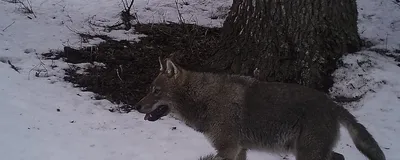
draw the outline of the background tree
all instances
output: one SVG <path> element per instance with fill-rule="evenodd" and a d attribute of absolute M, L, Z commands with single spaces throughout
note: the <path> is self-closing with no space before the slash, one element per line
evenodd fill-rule
<path fill-rule="evenodd" d="M 354 52 L 360 50 L 360 39 L 358 34 L 357 21 L 358 12 L 355 0 L 233 0 L 233 4 L 226 20 L 222 28 L 223 32 L 219 46 L 212 57 L 205 62 L 204 66 L 210 66 L 213 70 L 224 71 L 246 75 L 253 75 L 253 71 L 258 67 L 257 78 L 262 80 L 287 82 L 300 84 L 325 91 L 333 84 L 330 75 L 336 67 L 337 60 L 346 52 Z"/>

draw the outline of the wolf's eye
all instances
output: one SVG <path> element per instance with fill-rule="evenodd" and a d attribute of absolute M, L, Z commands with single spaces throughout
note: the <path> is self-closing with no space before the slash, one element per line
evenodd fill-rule
<path fill-rule="evenodd" d="M 154 86 L 153 93 L 155 94 L 159 94 L 160 93 L 160 89 L 155 87 Z"/>

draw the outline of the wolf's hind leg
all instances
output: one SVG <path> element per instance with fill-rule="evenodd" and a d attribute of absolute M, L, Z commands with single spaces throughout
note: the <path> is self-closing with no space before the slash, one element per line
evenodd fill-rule
<path fill-rule="evenodd" d="M 239 149 L 234 147 L 235 148 L 228 147 L 230 148 L 218 149 L 217 148 L 218 152 L 216 156 L 215 156 L 213 160 L 235 160 L 236 156 L 237 154 L 238 156 L 238 153 Z"/>
<path fill-rule="evenodd" d="M 241 150 L 241 148 L 237 143 L 227 140 L 218 140 L 220 141 L 215 141 L 213 145 L 214 145 L 214 147 L 217 151 L 217 153 L 213 160 L 235 160 L 238 154 L 239 156 Z M 244 154 L 243 152 L 242 154 Z"/>
<path fill-rule="evenodd" d="M 327 129 L 310 129 L 302 132 L 297 141 L 296 147 L 296 160 L 337 160 L 332 158 L 340 158 L 340 154 L 335 154 L 337 153 L 332 151 L 337 136 L 336 132 L 331 132 Z"/>

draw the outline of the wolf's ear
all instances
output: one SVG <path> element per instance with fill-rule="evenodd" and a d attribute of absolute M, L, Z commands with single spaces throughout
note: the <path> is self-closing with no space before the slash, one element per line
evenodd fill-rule
<path fill-rule="evenodd" d="M 167 57 L 166 62 L 166 67 L 167 75 L 170 77 L 175 76 L 173 77 L 177 77 L 180 73 L 181 70 L 180 69 L 176 64 L 169 59 Z"/>
<path fill-rule="evenodd" d="M 164 72 L 165 71 L 165 67 L 161 59 L 161 57 L 157 58 L 159 59 L 160 68 L 160 72 Z"/>

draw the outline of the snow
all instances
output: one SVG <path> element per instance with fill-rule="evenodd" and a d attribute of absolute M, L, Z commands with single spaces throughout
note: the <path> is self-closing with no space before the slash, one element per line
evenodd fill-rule
<path fill-rule="evenodd" d="M 194 160 L 200 156 L 214 151 L 204 137 L 178 121 L 168 117 L 154 123 L 143 120 L 143 115 L 135 112 L 124 114 L 108 112 L 108 109 L 116 105 L 104 100 L 94 100 L 92 92 L 83 92 L 63 80 L 64 70 L 70 65 L 61 61 L 41 60 L 38 54 L 52 50 L 58 50 L 65 46 L 81 47 L 97 43 L 101 40 L 95 40 L 84 43 L 74 32 L 97 33 L 105 34 L 114 38 L 134 40 L 141 35 L 134 35 L 129 31 L 121 31 L 105 32 L 101 26 L 117 24 L 122 6 L 121 1 L 97 0 L 34 0 L 32 4 L 35 15 L 22 13 L 19 5 L 7 2 L 10 0 L 0 0 L 0 151 L 1 159 L 14 160 L 51 160 L 55 159 L 62 160 L 118 159 L 123 160 L 181 159 Z M 357 55 L 348 55 L 343 57 L 344 65 L 335 72 L 335 84 L 331 89 L 333 95 L 357 96 L 364 95 L 360 101 L 346 105 L 361 123 L 365 125 L 381 146 L 388 160 L 399 160 L 400 156 L 397 152 L 400 148 L 400 98 L 400 69 L 394 59 L 371 51 L 362 51 Z M 388 49 L 390 54 L 400 47 L 400 6 L 386 0 L 359 0 L 359 31 L 362 36 L 375 43 L 375 48 Z M 179 12 L 186 22 L 207 26 L 221 26 L 232 0 L 207 1 L 203 0 L 178 1 Z M 175 0 L 136 0 L 134 8 L 141 23 L 177 21 L 179 16 L 176 6 Z M 346 130 L 341 129 L 342 136 L 335 150 L 345 155 L 346 159 L 361 160 L 366 159 L 354 146 Z M 247 159 L 281 159 L 279 155 L 250 151 Z M 19 73 L 10 68 L 8 61 L 20 69 Z"/>

